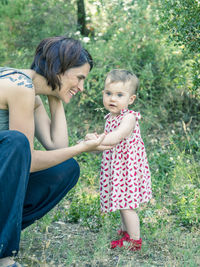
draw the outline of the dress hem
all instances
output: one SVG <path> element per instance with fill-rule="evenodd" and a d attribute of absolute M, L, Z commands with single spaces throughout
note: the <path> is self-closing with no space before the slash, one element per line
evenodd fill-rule
<path fill-rule="evenodd" d="M 137 207 L 134 208 L 129 206 L 127 207 L 119 208 L 111 210 L 103 211 L 101 208 L 101 213 L 106 213 L 115 212 L 119 210 L 133 210 L 137 209 L 142 205 L 140 204 L 144 204 L 150 202 L 151 198 L 152 200 L 152 195 L 148 200 L 140 202 L 137 206 Z"/>

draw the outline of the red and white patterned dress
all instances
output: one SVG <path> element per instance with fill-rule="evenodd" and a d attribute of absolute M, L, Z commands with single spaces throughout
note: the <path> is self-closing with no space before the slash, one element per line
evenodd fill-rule
<path fill-rule="evenodd" d="M 129 137 L 125 138 L 117 145 L 112 149 L 104 151 L 102 157 L 100 180 L 100 192 L 101 212 L 110 212 L 122 209 L 133 209 L 138 208 L 140 203 L 148 202 L 152 196 L 150 171 L 143 141 L 141 137 L 138 119 L 140 119 L 140 113 L 127 109 L 120 112 L 122 113 L 115 117 L 111 117 L 110 113 L 106 115 L 105 131 L 108 133 L 112 131 L 119 126 L 124 116 L 129 113 L 135 114 L 136 120 L 136 124 L 132 133 Z"/>

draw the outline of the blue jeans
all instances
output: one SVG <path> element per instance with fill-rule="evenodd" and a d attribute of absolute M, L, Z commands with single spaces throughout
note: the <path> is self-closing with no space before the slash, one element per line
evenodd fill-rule
<path fill-rule="evenodd" d="M 78 180 L 80 173 L 79 164 L 72 158 L 62 163 L 48 169 L 31 173 L 30 172 L 31 155 L 29 142 L 25 135 L 17 131 L 12 131 L 0 131 L 0 258 L 14 255 L 18 253 L 21 230 L 32 224 L 36 220 L 42 217 L 49 211 L 66 195 L 68 191 L 74 187 Z"/>

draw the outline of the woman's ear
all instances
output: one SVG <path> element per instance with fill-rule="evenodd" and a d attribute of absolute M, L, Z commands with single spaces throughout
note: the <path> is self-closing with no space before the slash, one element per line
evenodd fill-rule
<path fill-rule="evenodd" d="M 130 95 L 129 101 L 129 105 L 134 103 L 135 99 L 136 99 L 136 95 L 132 95 L 131 97 Z"/>

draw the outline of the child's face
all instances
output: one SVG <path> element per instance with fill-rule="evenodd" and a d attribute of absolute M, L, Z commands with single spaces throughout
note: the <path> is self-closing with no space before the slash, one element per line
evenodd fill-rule
<path fill-rule="evenodd" d="M 114 116 L 119 115 L 122 109 L 124 109 L 128 108 L 128 105 L 132 104 L 134 101 L 136 97 L 136 95 L 132 95 L 131 92 L 130 87 L 128 82 L 126 83 L 121 82 L 109 83 L 106 80 L 105 87 L 105 88 L 103 92 L 103 103 L 105 108 Z"/>

